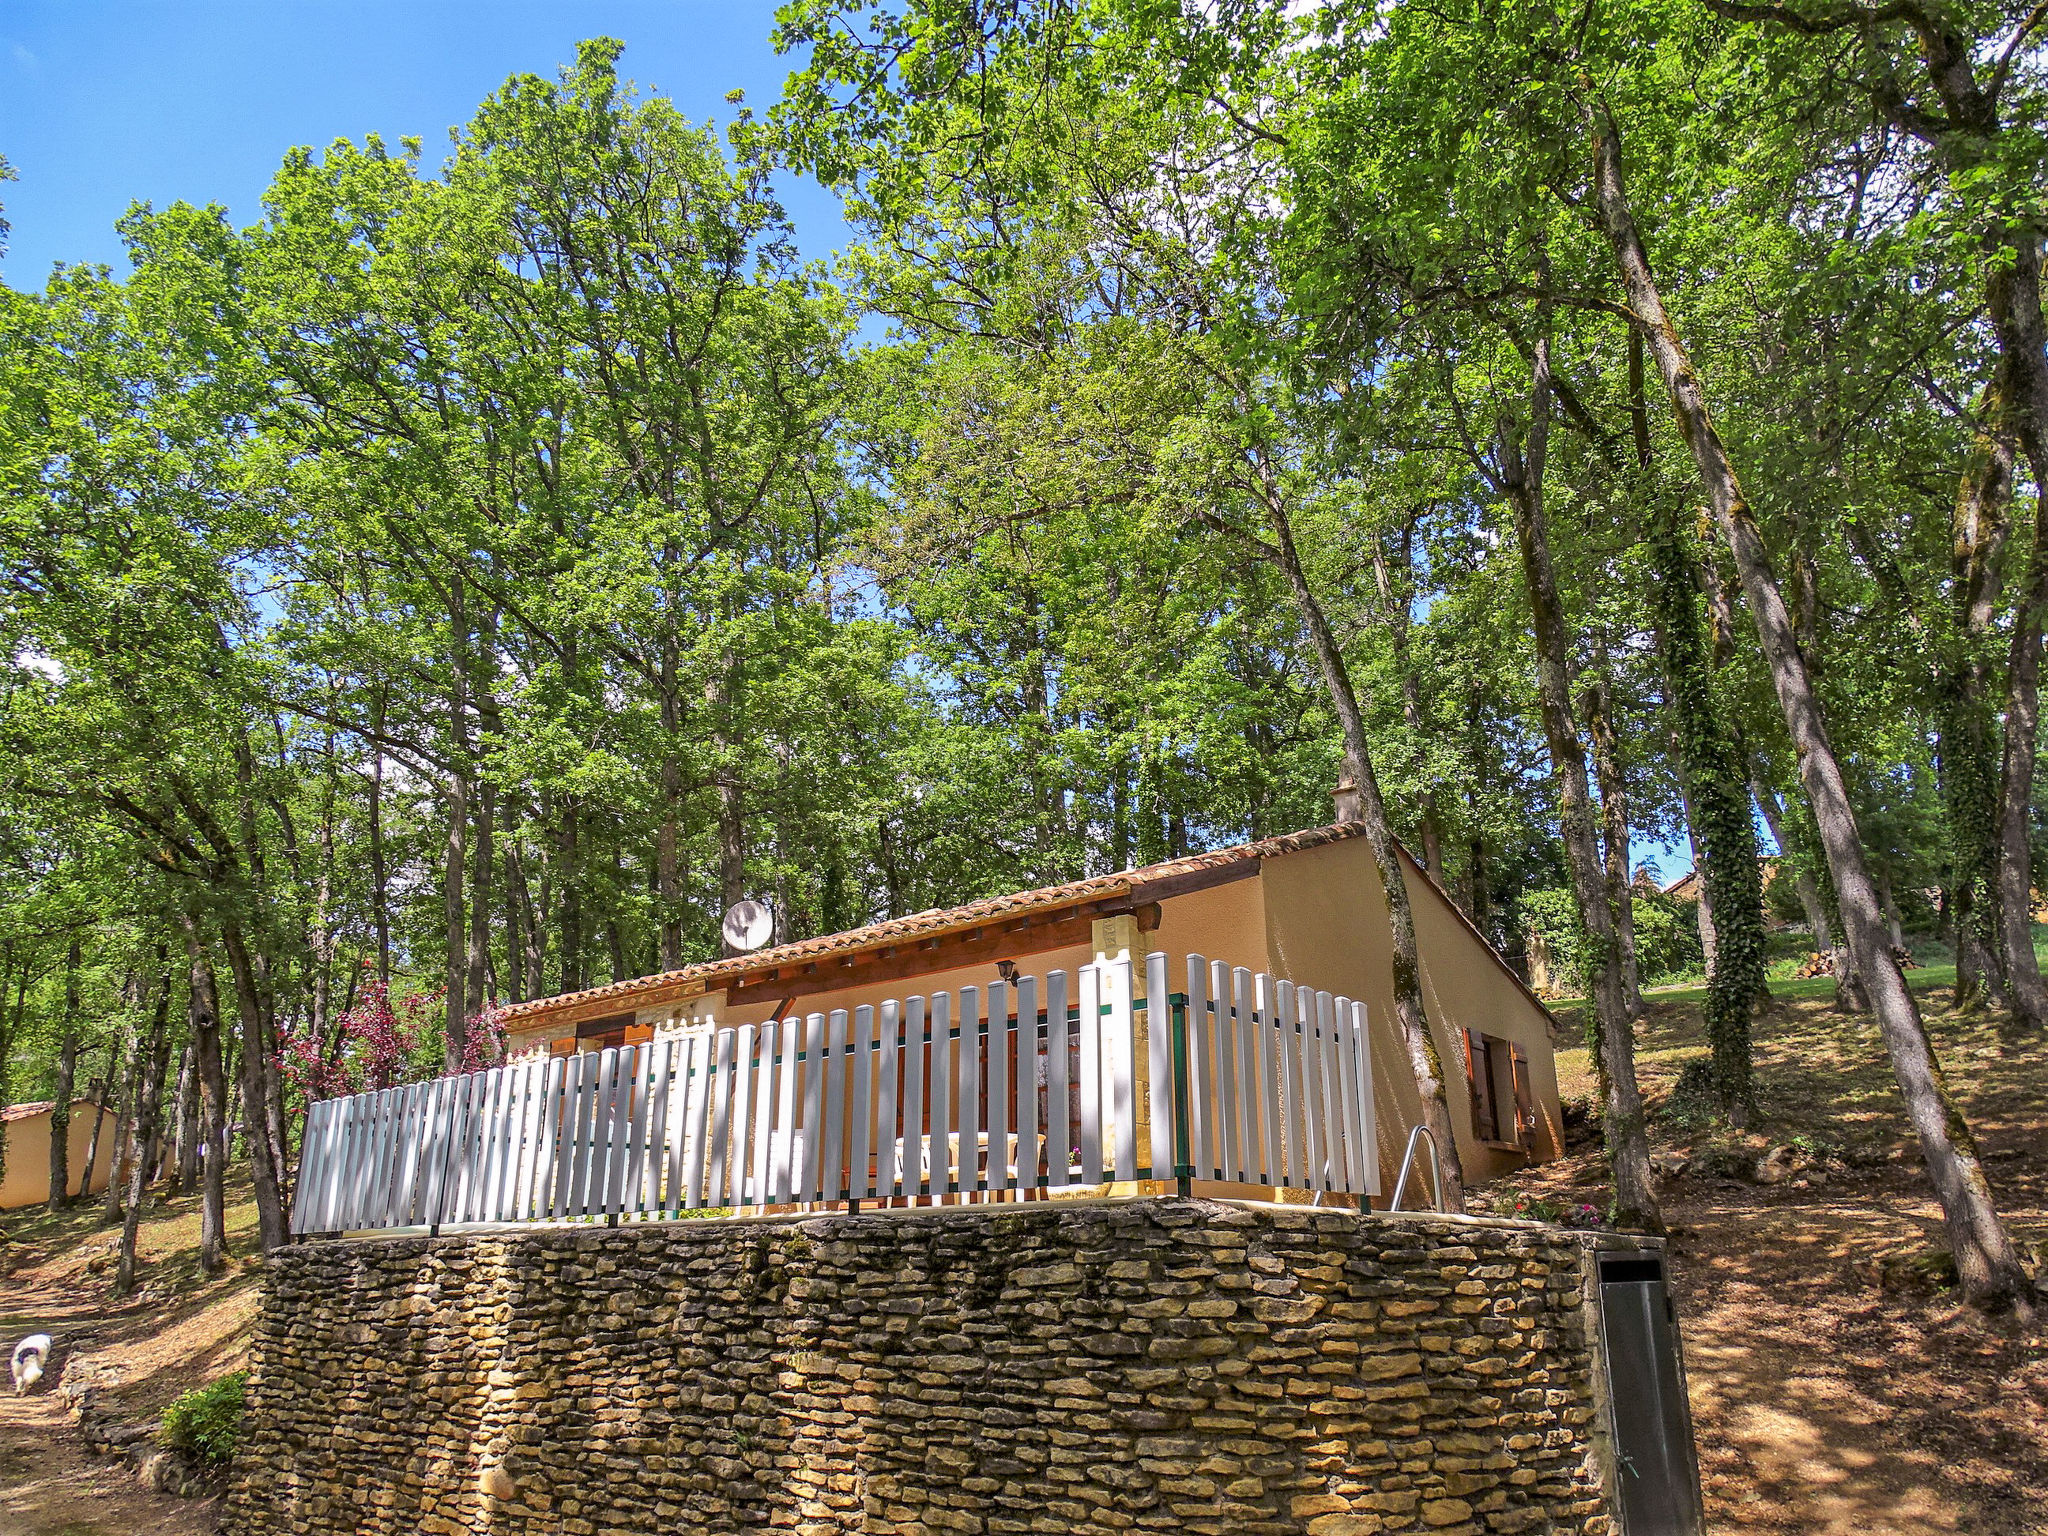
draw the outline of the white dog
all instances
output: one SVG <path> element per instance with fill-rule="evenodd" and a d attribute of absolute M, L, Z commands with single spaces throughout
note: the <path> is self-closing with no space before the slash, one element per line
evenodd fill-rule
<path fill-rule="evenodd" d="M 13 1379 L 17 1395 L 27 1394 L 44 1375 L 45 1366 L 53 1341 L 48 1333 L 37 1333 L 23 1339 L 14 1347 L 11 1364 Z"/>

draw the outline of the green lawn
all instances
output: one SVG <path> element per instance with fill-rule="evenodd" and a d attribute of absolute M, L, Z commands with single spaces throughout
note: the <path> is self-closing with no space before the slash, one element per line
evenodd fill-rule
<path fill-rule="evenodd" d="M 1931 963 L 1914 966 L 1905 972 L 1910 987 L 1917 991 L 1955 985 L 1956 967 L 1945 944 L 1922 939 L 1915 950 L 1942 957 Z M 1834 978 L 1823 975 L 1801 979 L 1771 979 L 1769 989 L 1774 998 L 1791 999 L 1832 998 Z M 1707 993 L 1704 979 L 1663 986 L 1644 987 L 1644 995 L 1662 1002 L 1703 1002 Z M 2035 953 L 2048 971 L 2048 925 L 2034 925 Z M 1556 1010 L 1568 1010 L 1584 1005 L 1584 996 L 1550 999 L 1549 1006 Z"/>

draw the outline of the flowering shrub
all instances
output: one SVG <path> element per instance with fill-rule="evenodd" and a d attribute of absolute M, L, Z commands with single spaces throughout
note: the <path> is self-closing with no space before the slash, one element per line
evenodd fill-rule
<path fill-rule="evenodd" d="M 1493 1201 L 1496 1214 L 1513 1219 L 1526 1220 L 1577 1229 L 1593 1230 L 1603 1226 L 1602 1214 L 1595 1206 L 1584 1203 L 1564 1203 L 1547 1200 L 1524 1192 L 1510 1189 L 1501 1192 Z"/>
<path fill-rule="evenodd" d="M 484 1009 L 470 1019 L 460 1069 L 464 1072 L 484 1070 L 497 1066 L 502 1062 L 505 1054 L 505 1034 L 503 1020 L 507 1009 L 493 999 Z"/>
<path fill-rule="evenodd" d="M 338 1024 L 340 1048 L 331 1061 L 322 1051 L 322 1042 L 307 1034 L 291 1033 L 281 1038 L 276 1059 L 285 1079 L 310 1101 L 362 1092 L 371 1092 L 447 1074 L 440 1008 L 446 989 L 410 994 L 394 1003 L 387 983 L 376 979 L 365 984 L 360 1001 L 343 1015 Z M 504 1056 L 503 1007 L 493 1000 L 472 1019 L 462 1059 L 454 1071 L 469 1072 L 496 1066 Z"/>

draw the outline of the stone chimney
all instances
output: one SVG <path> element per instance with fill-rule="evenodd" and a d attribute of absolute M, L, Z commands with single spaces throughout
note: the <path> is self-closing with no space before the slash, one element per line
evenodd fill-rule
<path fill-rule="evenodd" d="M 1341 824 L 1359 821 L 1362 817 L 1360 790 L 1348 768 L 1341 769 L 1339 781 L 1333 791 L 1336 822 Z"/>

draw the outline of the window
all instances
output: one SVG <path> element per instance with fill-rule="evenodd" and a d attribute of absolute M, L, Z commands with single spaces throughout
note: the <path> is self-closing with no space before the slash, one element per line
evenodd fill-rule
<path fill-rule="evenodd" d="M 1478 1140 L 1498 1144 L 1517 1144 L 1533 1152 L 1535 1124 L 1527 1054 L 1520 1045 L 1476 1031 L 1465 1030 L 1468 1091 L 1472 1108 L 1474 1135 Z"/>
<path fill-rule="evenodd" d="M 551 1042 L 551 1054 L 558 1056 L 617 1048 L 625 1045 L 643 1043 L 653 1038 L 653 1025 L 637 1025 L 634 1013 L 624 1013 L 589 1020 L 579 1024 L 573 1037 L 562 1037 Z"/>
<path fill-rule="evenodd" d="M 1475 1137 L 1483 1141 L 1501 1141 L 1494 1061 L 1495 1038 L 1466 1029 L 1467 1074 Z"/>

